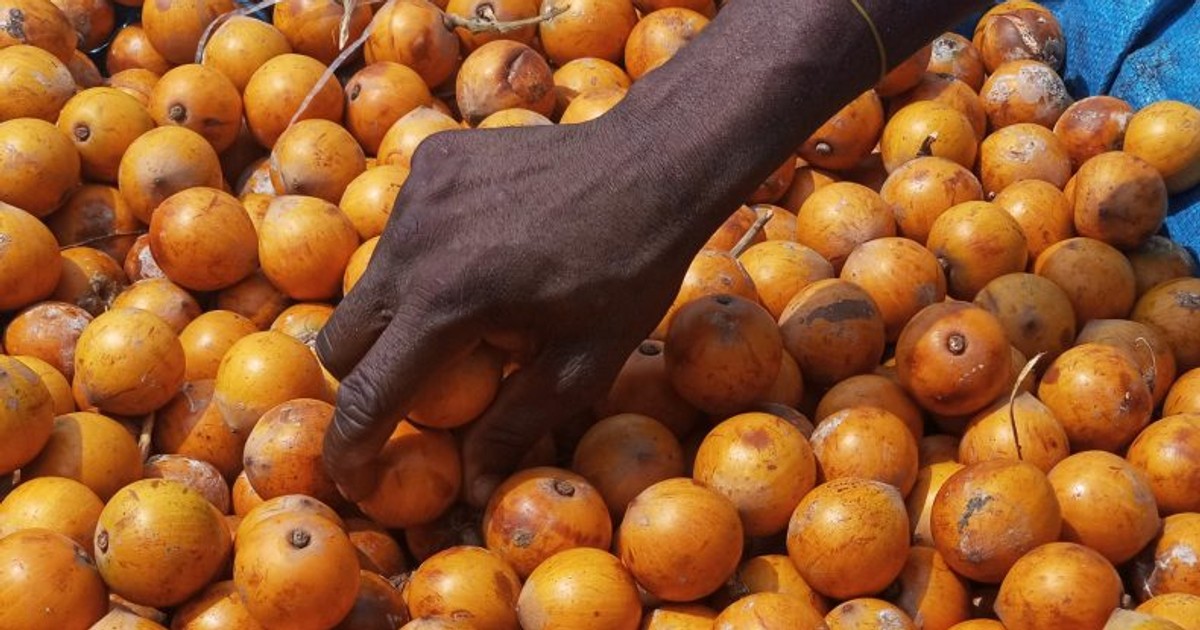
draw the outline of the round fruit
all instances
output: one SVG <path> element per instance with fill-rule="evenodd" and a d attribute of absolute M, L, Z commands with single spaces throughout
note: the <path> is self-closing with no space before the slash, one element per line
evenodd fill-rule
<path fill-rule="evenodd" d="M 290 494 L 304 494 L 327 503 L 337 501 L 339 497 L 335 486 L 325 469 L 322 454 L 325 433 L 332 421 L 334 407 L 325 401 L 301 398 L 292 400 L 273 407 L 261 416 L 250 433 L 244 449 L 245 470 L 248 480 L 262 498 L 267 499 Z"/>
<path fill-rule="evenodd" d="M 862 597 L 846 601 L 833 609 L 826 615 L 825 620 L 830 630 L 856 630 L 866 627 L 885 627 L 900 630 L 916 630 L 917 626 L 902 609 L 886 601 L 875 598 Z"/>
<path fill-rule="evenodd" d="M 731 500 L 737 509 L 747 536 L 768 536 L 785 531 L 795 506 L 816 484 L 817 470 L 812 449 L 799 429 L 782 419 L 769 413 L 743 413 L 721 422 L 704 437 L 695 456 L 693 475 L 695 480 Z"/>
<path fill-rule="evenodd" d="M 779 329 L 771 315 L 757 303 L 732 295 L 718 295 L 696 299 L 683 305 L 671 320 L 665 343 L 665 359 L 668 378 L 682 397 L 700 410 L 715 414 L 734 413 L 743 409 L 766 392 L 779 373 L 783 349 Z"/>
<path fill-rule="evenodd" d="M 349 182 L 338 204 L 340 208 L 357 231 L 361 240 L 365 241 L 381 235 L 395 203 L 396 198 L 409 173 L 407 168 L 399 165 L 382 165 L 364 171 Z"/>
<path fill-rule="evenodd" d="M 450 78 L 459 67 L 461 42 L 451 29 L 446 26 L 444 14 L 437 4 L 423 0 L 399 0 L 379 8 L 374 20 L 375 25 L 364 47 L 364 57 L 368 64 L 384 61 L 396 62 L 411 68 L 421 75 L 427 86 L 440 86 Z"/>
<path fill-rule="evenodd" d="M 439 369 L 430 371 L 423 385 L 411 399 L 407 416 L 409 421 L 425 427 L 447 429 L 463 426 L 476 419 L 488 409 L 500 388 L 504 368 L 505 356 L 493 347 L 486 344 L 481 344 L 459 360 L 447 363 Z"/>
<path fill-rule="evenodd" d="M 130 144 L 120 160 L 118 171 L 118 186 L 134 214 L 144 223 L 150 223 L 153 212 L 165 199 L 176 193 L 195 186 L 204 186 L 220 189 L 223 185 L 223 176 L 217 154 L 204 137 L 184 127 L 168 126 L 154 129 L 141 135 Z"/>
<path fill-rule="evenodd" d="M 1054 14 L 1045 7 L 1036 3 L 1021 0 L 1003 2 L 992 8 L 981 17 L 974 30 L 974 45 L 979 51 L 988 71 L 994 71 L 1006 62 L 1021 59 L 1030 59 L 1043 62 L 1056 71 L 1061 68 L 1067 50 L 1062 29 Z"/>
<path fill-rule="evenodd" d="M 932 225 L 941 214 L 950 208 L 969 201 L 980 201 L 983 197 L 981 184 L 974 174 L 966 167 L 945 158 L 928 156 L 910 160 L 894 170 L 885 181 L 880 189 L 880 195 L 891 209 L 901 235 L 921 243 L 926 243 Z"/>
<path fill-rule="evenodd" d="M 1096 156 L 1086 162 L 1075 175 L 1074 200 L 1074 220 L 1076 229 L 1080 235 L 1100 240 L 1120 249 L 1131 249 L 1140 245 L 1159 230 L 1167 215 L 1167 189 L 1160 175 L 1151 165 L 1129 153 L 1114 151 Z"/>
<path fill-rule="evenodd" d="M 0 410 L 0 467 L 0 474 L 7 474 L 28 464 L 45 446 L 51 435 L 54 422 L 54 403 L 49 390 L 35 372 L 16 359 L 0 354 L 0 396 L 6 403 Z"/>
<path fill-rule="evenodd" d="M 715 630 L 751 629 L 756 630 L 782 630 L 792 628 L 827 628 L 818 611 L 803 602 L 782 594 L 765 592 L 752 594 L 735 601 L 723 610 L 709 626 Z"/>
<path fill-rule="evenodd" d="M 788 304 L 801 290 L 814 282 L 835 277 L 833 267 L 826 259 L 813 249 L 789 240 L 766 240 L 748 248 L 737 258 L 750 278 L 763 305 L 774 318 L 778 319 Z"/>
<path fill-rule="evenodd" d="M 433 98 L 428 88 L 418 73 L 410 67 L 391 61 L 380 61 L 366 66 L 357 72 L 347 81 L 345 89 L 346 103 L 346 128 L 362 145 L 365 152 L 372 155 L 378 154 L 382 139 L 387 131 L 396 121 L 417 107 L 430 106 Z"/>
<path fill-rule="evenodd" d="M 65 63 L 46 50 L 34 46 L 17 44 L 0 49 L 0 121 L 29 117 L 53 122 L 58 115 L 59 111 L 75 92 L 75 84 Z"/>
<path fill-rule="evenodd" d="M 785 349 L 795 359 L 806 382 L 821 385 L 831 385 L 851 376 L 869 372 L 880 363 L 886 344 L 885 326 L 878 308 L 868 293 L 849 280 L 829 279 L 812 283 L 799 292 L 791 301 L 780 316 L 779 327 Z"/>
<path fill-rule="evenodd" d="M 1062 518 L 1053 487 L 1043 472 L 1029 463 L 1008 459 L 994 459 L 970 465 L 950 476 L 942 486 L 934 501 L 930 515 L 930 526 L 934 545 L 954 572 L 969 579 L 992 584 L 999 583 L 1022 556 L 1040 545 L 1057 540 L 1062 527 Z"/>
<path fill-rule="evenodd" d="M 46 219 L 46 223 L 62 248 L 87 244 L 108 255 L 119 263 L 123 263 L 137 236 L 145 229 L 114 186 L 86 184 L 74 192 L 60 209 Z"/>
<path fill-rule="evenodd" d="M 1196 275 L 1197 265 L 1193 256 L 1183 245 L 1164 236 L 1155 234 L 1151 236 L 1138 247 L 1125 253 L 1133 269 L 1136 281 L 1136 292 L 1139 297 L 1160 283 L 1177 278 Z"/>
<path fill-rule="evenodd" d="M 611 61 L 592 56 L 574 59 L 558 67 L 553 74 L 553 80 L 557 97 L 556 111 L 561 112 L 574 98 L 588 91 L 612 89 L 628 89 L 632 82 L 630 78 L 621 67 Z M 600 3 L 592 5 L 601 10 L 608 7 L 620 7 L 622 3 Z M 548 44 L 544 34 L 541 39 L 544 48 Z M 578 7 L 583 3 L 573 3 L 571 9 Z M 616 56 L 619 61 L 620 53 L 619 48 Z M 634 22 L 629 21 L 630 29 Z M 556 20 L 562 20 L 560 15 Z"/>
<path fill-rule="evenodd" d="M 521 107 L 547 116 L 552 114 L 556 102 L 551 69 L 543 57 L 527 45 L 512 40 L 497 40 L 484 44 L 467 56 L 458 72 L 455 85 L 456 102 L 467 124 L 475 125 L 492 113 L 512 107 Z"/>
<path fill-rule="evenodd" d="M 633 630 L 638 627 L 642 612 L 637 585 L 630 573 L 618 558 L 604 550 L 583 547 L 561 551 L 544 561 L 528 576 L 518 596 L 517 605 L 520 626 L 527 630 L 548 630 L 552 628 L 569 628 L 581 630 Z"/>
<path fill-rule="evenodd" d="M 1200 182 L 1200 109 L 1192 105 L 1177 101 L 1165 100 L 1153 103 L 1136 112 L 1129 121 L 1123 145 L 1125 151 L 1142 159 L 1158 170 L 1165 181 L 1168 191 L 1173 194 L 1187 190 Z"/>
<path fill-rule="evenodd" d="M 1178 371 L 1184 372 L 1200 366 L 1200 278 L 1189 277 L 1172 280 L 1155 286 L 1137 301 L 1130 318 L 1139 322 L 1156 327 L 1162 332 L 1175 355 Z"/>
<path fill-rule="evenodd" d="M 1129 315 L 1136 297 L 1135 277 L 1129 261 L 1120 251 L 1101 241 L 1085 237 L 1075 237 L 1050 245 L 1034 261 L 1033 272 L 1052 281 L 1065 291 L 1075 312 L 1077 328 L 1081 329 L 1088 321 L 1095 319 L 1120 319 Z"/>
<path fill-rule="evenodd" d="M 743 530 L 736 507 L 728 499 L 690 479 L 676 478 L 654 484 L 637 496 L 629 505 L 617 536 L 617 553 L 642 588 L 661 600 L 684 602 L 694 600 L 712 593 L 736 571 L 743 548 Z"/>
<path fill-rule="evenodd" d="M 709 19 L 700 13 L 687 8 L 671 7 L 650 12 L 635 23 L 624 45 L 624 65 L 631 78 L 635 81 L 665 63 L 707 27 Z"/>
<path fill-rule="evenodd" d="M 418 146 L 427 137 L 437 132 L 458 130 L 462 128 L 459 122 L 442 112 L 429 106 L 418 106 L 400 118 L 388 128 L 380 141 L 377 156 L 380 165 L 397 165 L 406 168 L 411 168 L 411 160 Z"/>
<path fill-rule="evenodd" d="M 1098 552 L 1116 566 L 1132 558 L 1158 534 L 1161 522 L 1148 477 L 1138 469 L 1117 455 L 1101 451 L 1081 451 L 1059 462 L 1048 474 L 1048 479 L 1054 488 L 1063 516 L 1062 540 L 1082 544 Z"/>
<path fill-rule="evenodd" d="M 90 314 L 77 306 L 60 302 L 45 301 L 21 311 L 8 325 L 5 331 L 3 343 L 10 354 L 37 357 L 50 364 L 69 380 L 74 378 L 74 359 L 77 340 L 92 318 Z"/>
<path fill-rule="evenodd" d="M 1007 212 L 1015 219 L 1026 239 L 1030 260 L 1034 260 L 1051 245 L 1075 236 L 1074 211 L 1065 194 L 1052 183 L 1036 179 L 1026 179 L 1009 184 L 994 197 L 993 203 Z"/>
<path fill-rule="evenodd" d="M 404 528 L 431 522 L 446 511 L 458 497 L 462 482 L 462 465 L 460 451 L 454 437 L 449 433 L 441 430 L 421 428 L 402 420 L 395 428 L 376 461 L 379 482 L 372 494 L 359 502 L 358 506 L 366 516 L 387 527 Z"/>
<path fill-rule="evenodd" d="M 925 308 L 912 319 L 900 334 L 896 347 L 896 360 L 899 382 L 924 409 L 941 415 L 964 415 L 978 411 L 998 397 L 1004 390 L 1011 367 L 1011 351 L 1003 326 L 997 318 L 984 309 L 962 302 L 943 302 Z"/>
<path fill-rule="evenodd" d="M 264 273 L 271 282 L 291 298 L 301 300 L 323 300 L 336 296 L 341 288 L 344 272 L 351 256 L 359 244 L 358 235 L 353 225 L 342 211 L 331 203 L 315 197 L 296 195 L 286 195 L 273 199 L 259 229 L 258 255 Z"/>
<path fill-rule="evenodd" d="M 53 3 L 47 0 L 5 0 L 0 6 L 0 15 L 6 16 L 0 31 L 0 49 L 23 44 L 37 47 L 49 52 L 64 63 L 68 62 L 78 42 L 78 35 L 64 12 Z"/>
<path fill-rule="evenodd" d="M 291 46 L 278 28 L 265 21 L 244 15 L 234 15 L 223 21 L 211 34 L 204 48 L 200 63 L 221 73 L 232 82 L 240 95 L 256 70 L 269 60 L 277 56 L 293 52 Z"/>
<path fill-rule="evenodd" d="M 992 129 L 1000 129 L 1014 124 L 1027 123 L 1039 125 L 1049 130 L 1053 128 L 1058 119 L 1071 104 L 1072 100 L 1061 77 L 1049 66 L 1038 61 L 1023 59 L 1006 62 L 994 68 L 979 92 Z"/>
<path fill-rule="evenodd" d="M 1153 404 L 1156 408 L 1166 397 L 1177 372 L 1174 356 L 1164 336 L 1154 327 L 1128 320 L 1093 320 L 1083 327 L 1076 339 L 1075 344 L 1092 343 L 1100 343 L 1116 347 L 1125 351 L 1139 367 L 1144 381 L 1150 389 L 1153 400 Z"/>
<path fill-rule="evenodd" d="M 142 3 L 141 23 L 150 44 L 168 61 L 174 65 L 191 63 L 194 59 L 202 36 L 210 23 L 223 14 L 231 13 L 237 7 L 232 0 L 174 0 L 167 3 L 146 2 Z"/>
<path fill-rule="evenodd" d="M 177 193 L 164 200 L 154 212 L 150 225 L 150 246 L 155 260 L 170 279 L 184 287 L 199 291 L 211 291 L 231 286 L 251 274 L 258 267 L 258 237 L 244 208 L 233 196 L 215 188 L 193 187 Z"/>
<path fill-rule="evenodd" d="M 352 135 L 338 123 L 320 119 L 301 120 L 288 127 L 278 138 L 272 149 L 269 163 L 272 183 L 278 195 L 307 195 L 335 203 L 339 201 L 351 181 L 365 171 L 365 157 L 362 149 Z"/>
<path fill-rule="evenodd" d="M 98 315 L 113 307 L 117 296 L 128 288 L 127 278 L 121 266 L 109 255 L 89 247 L 74 247 L 62 251 L 62 275 L 51 299 L 80 306 L 93 315 Z"/>
<path fill-rule="evenodd" d="M 34 118 L 19 118 L 0 122 L 0 170 L 6 174 L 0 181 L 0 203 L 11 204 L 37 217 L 46 216 L 60 207 L 80 184 L 81 159 L 70 139 L 52 123 Z"/>
<path fill-rule="evenodd" d="M 157 81 L 158 77 L 171 69 L 174 65 L 165 59 L 151 44 L 146 33 L 139 22 L 133 22 L 119 28 L 108 44 L 108 49 L 104 59 L 107 72 L 115 74 L 136 70 L 140 76 L 135 81 L 139 84 L 136 90 L 140 94 L 135 94 L 143 104 L 147 103 L 152 83 Z M 129 77 L 123 77 L 119 83 L 110 83 L 113 87 L 134 88 L 124 82 Z M 142 73 L 149 73 L 153 75 L 153 82 L 145 83 L 146 75 Z"/>
<path fill-rule="evenodd" d="M 265 148 L 271 148 L 293 120 L 320 119 L 341 121 L 344 110 L 344 94 L 340 83 L 331 77 L 326 80 L 303 112 L 296 116 L 301 104 L 323 75 L 327 68 L 320 61 L 304 55 L 289 53 L 274 56 L 259 67 L 250 78 L 243 91 L 243 103 L 246 122 L 257 141 Z"/>
<path fill-rule="evenodd" d="M 0 538 L 0 577 L 0 626 L 28 630 L 84 630 L 103 617 L 108 609 L 107 589 L 88 553 L 80 545 L 64 535 L 43 529 L 28 529 Z"/>
<path fill-rule="evenodd" d="M 172 616 L 172 627 L 178 630 L 222 630 L 230 628 L 236 628 L 248 630 L 261 630 L 261 627 L 246 609 L 239 593 L 231 580 L 214 583 L 177 609 Z"/>
<path fill-rule="evenodd" d="M 978 170 L 985 194 L 989 199 L 1016 182 L 1032 179 L 1045 181 L 1062 190 L 1072 173 L 1070 157 L 1065 147 L 1055 134 L 1045 127 L 1036 124 L 1023 122 L 1010 125 L 991 133 L 980 145 Z"/>
<path fill-rule="evenodd" d="M 970 169 L 974 164 L 978 148 L 978 140 L 975 129 L 968 117 L 956 108 L 938 101 L 917 101 L 902 108 L 890 118 L 884 128 L 880 141 L 882 159 L 888 173 L 893 172 L 903 164 L 916 158 L 934 156 L 950 160 Z"/>
<path fill-rule="evenodd" d="M 878 592 L 892 582 L 900 573 L 905 563 L 910 533 L 904 500 L 895 487 L 880 482 L 855 478 L 841 478 L 819 485 L 803 498 L 793 513 L 787 535 L 787 553 L 804 579 L 814 590 L 830 598 L 846 599 Z"/>
<path fill-rule="evenodd" d="M 667 427 L 653 418 L 635 413 L 622 413 L 604 418 L 587 430 L 576 447 L 571 468 L 576 473 L 587 479 L 603 498 L 610 514 L 616 519 L 620 519 L 630 501 L 648 487 L 660 481 L 684 475 L 683 451 L 678 439 Z"/>
<path fill-rule="evenodd" d="M 837 182 L 821 188 L 813 193 L 804 203 L 797 216 L 796 242 L 815 250 L 830 261 L 836 271 L 840 271 L 846 258 L 855 247 L 870 240 L 896 235 L 896 226 L 892 213 L 878 193 L 862 185 L 849 182 Z"/>
<path fill-rule="evenodd" d="M 986 69 L 979 51 L 972 42 L 958 33 L 948 32 L 935 39 L 931 45 L 931 53 L 927 71 L 931 73 L 947 74 L 964 82 L 973 90 L 978 92 L 984 82 Z"/>
<path fill-rule="evenodd" d="M 109 500 L 100 515 L 94 539 L 97 566 L 106 583 L 118 595 L 142 606 L 165 607 L 182 603 L 214 580 L 225 566 L 231 549 L 230 533 L 221 515 L 204 496 L 177 481 L 145 479 L 124 487 Z"/>
<path fill-rule="evenodd" d="M 1104 627 L 1110 615 L 1120 604 L 1123 589 L 1120 578 L 1114 567 L 1097 552 L 1078 544 L 1066 542 L 1052 542 L 1036 548 L 1016 562 L 1002 583 L 996 600 L 995 611 L 1008 630 L 1030 630 L 1049 627 L 1069 627 L 1081 630 L 1099 630 Z"/>
<path fill-rule="evenodd" d="M 1038 396 L 1052 411 L 1067 433 L 1074 451 L 1094 449 L 1116 451 L 1129 444 L 1150 421 L 1153 409 L 1153 399 L 1138 367 L 1130 355 L 1120 348 L 1097 343 L 1084 343 L 1068 350 L 1052 363 L 1044 374 L 1038 388 Z"/>
<path fill-rule="evenodd" d="M 1034 465 L 1045 473 L 1071 453 L 1067 434 L 1049 408 L 1030 393 L 1023 392 L 1010 401 L 1004 396 L 972 418 L 963 433 L 958 450 L 958 462 L 967 465 L 1000 458 L 1018 459 Z"/>
<path fill-rule="evenodd" d="M 1071 158 L 1072 166 L 1076 170 L 1090 158 L 1105 152 L 1120 150 L 1133 109 L 1125 100 L 1106 95 L 1096 95 L 1079 100 L 1068 107 L 1052 128 Z"/>
<path fill-rule="evenodd" d="M 840 277 L 856 284 L 868 293 L 878 308 L 884 321 L 887 340 L 894 342 L 907 322 L 918 312 L 925 307 L 943 300 L 946 294 L 946 279 L 938 260 L 930 251 L 911 239 L 899 237 L 884 237 L 864 243 L 852 250 L 841 270 Z"/>
<path fill-rule="evenodd" d="M 917 476 L 918 458 L 916 438 L 901 418 L 881 409 L 866 406 L 847 408 L 834 413 L 819 422 L 810 439 L 813 453 L 816 459 L 821 479 L 825 481 L 849 477 L 875 480 L 895 486 L 904 496 L 911 492 Z"/>
<path fill-rule="evenodd" d="M 277 405 L 299 398 L 321 398 L 325 392 L 325 383 L 318 360 L 306 345 L 281 332 L 267 331 L 249 334 L 236 341 L 225 354 L 217 371 L 213 401 L 227 425 L 236 432 L 248 435 L 263 414 Z"/>
<path fill-rule="evenodd" d="M 331 64 L 342 51 L 339 38 L 345 35 L 347 43 L 355 41 L 366 29 L 373 13 L 371 6 L 366 4 L 346 4 L 333 0 L 284 0 L 274 5 L 271 21 L 283 34 L 295 52 L 311 57 L 325 64 Z"/>
<path fill-rule="evenodd" d="M 699 412 L 676 392 L 666 373 L 663 342 L 654 340 L 646 340 L 631 353 L 612 384 L 606 396 L 594 406 L 595 417 L 603 418 L 626 413 L 641 414 L 661 422 L 678 438 L 682 438 L 690 433 L 698 418 Z M 589 477 L 608 501 L 609 495 L 604 489 L 607 484 Z M 624 512 L 624 506 L 636 493 L 625 498 L 620 510 L 614 510 L 610 502 L 610 511 L 615 515 Z M 621 468 L 611 472 L 621 476 Z M 586 477 L 587 473 L 577 470 Z M 680 471 L 674 477 L 684 474 Z"/>
<path fill-rule="evenodd" d="M 75 376 L 88 400 L 102 410 L 123 415 L 138 415 L 152 412 L 170 400 L 182 385 L 184 373 L 184 354 L 177 335 L 164 320 L 144 310 L 132 308 L 119 308 L 104 313 L 91 322 L 80 336 L 76 351 Z"/>
<path fill-rule="evenodd" d="M 612 540 L 612 523 L 603 499 L 592 485 L 580 476 L 565 470 L 553 468 L 533 468 L 519 472 L 505 480 L 492 494 L 484 511 L 482 527 L 487 547 L 509 563 L 521 577 L 527 577 L 542 561 L 565 549 L 584 546 L 607 550 Z"/>
<path fill-rule="evenodd" d="M 1191 412 L 1177 415 L 1167 415 L 1146 427 L 1131 444 L 1126 455 L 1127 460 L 1145 476 L 1160 514 L 1169 515 L 1184 512 L 1200 512 L 1200 498 L 1194 490 L 1200 482 L 1200 468 L 1197 464 L 1200 459 L 1200 416 Z"/>
<path fill-rule="evenodd" d="M 479 547 L 457 546 L 438 553 L 425 560 L 411 575 L 405 587 L 409 613 L 414 617 L 441 615 L 469 615 L 472 624 L 482 630 L 501 630 L 518 627 L 516 603 L 523 587 L 517 573 L 496 553 Z"/>
<path fill-rule="evenodd" d="M 281 513 L 263 520 L 256 527 L 240 532 L 233 570 L 233 580 L 247 610 L 264 627 L 284 627 L 299 630 L 331 628 L 353 609 L 360 582 L 360 571 L 355 548 L 339 524 L 317 515 L 300 513 Z"/>
<path fill-rule="evenodd" d="M 1052 361 L 1073 344 L 1076 331 L 1076 319 L 1069 298 L 1066 293 L 1050 280 L 1040 276 L 1023 272 L 1003 275 L 992 280 L 975 296 L 974 303 L 995 315 L 1004 327 L 1009 341 L 1028 358 L 1045 352 L 1047 362 Z"/>
<path fill-rule="evenodd" d="M 884 125 L 884 110 L 879 95 L 873 90 L 868 90 L 845 106 L 812 134 L 798 150 L 797 154 L 808 163 L 819 168 L 838 170 L 848 169 L 856 165 L 869 155 L 877 143 Z"/>

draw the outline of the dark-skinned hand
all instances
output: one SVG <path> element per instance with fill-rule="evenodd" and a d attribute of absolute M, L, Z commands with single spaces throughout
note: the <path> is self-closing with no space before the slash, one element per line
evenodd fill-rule
<path fill-rule="evenodd" d="M 849 0 L 739 0 L 728 4 L 705 30 L 665 65 L 635 83 L 623 101 L 599 120 L 579 125 L 443 132 L 424 140 L 413 157 L 412 168 L 367 271 L 335 311 L 318 338 L 316 347 L 325 366 L 341 381 L 333 424 L 325 439 L 325 462 L 341 491 L 352 501 L 367 496 L 375 484 L 371 463 L 429 374 L 487 342 L 515 356 L 521 368 L 505 379 L 493 404 L 467 431 L 463 455 L 466 499 L 479 506 L 527 450 L 558 422 L 584 410 L 604 394 L 631 351 L 654 328 L 674 296 L 689 262 L 715 228 L 820 124 L 879 78 L 881 67 L 875 37 Z M 893 66 L 979 5 L 982 0 L 866 0 Z"/>

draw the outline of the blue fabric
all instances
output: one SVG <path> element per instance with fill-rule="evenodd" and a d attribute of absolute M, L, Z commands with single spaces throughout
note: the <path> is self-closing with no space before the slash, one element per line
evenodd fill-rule
<path fill-rule="evenodd" d="M 1200 4 L 1194 0 L 1040 0 L 1060 20 L 1067 45 L 1066 63 L 1062 73 L 1068 89 L 1076 99 L 1106 93 L 1124 99 L 1136 109 L 1163 99 L 1178 100 L 1200 107 Z M 1200 252 L 1200 186 L 1172 197 L 1165 232 L 1174 240 L 1183 244 L 1195 255 Z M 956 29 L 969 37 L 976 19 Z"/>

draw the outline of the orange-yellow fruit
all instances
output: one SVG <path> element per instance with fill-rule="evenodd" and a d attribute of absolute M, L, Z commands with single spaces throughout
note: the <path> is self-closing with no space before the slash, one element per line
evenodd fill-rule
<path fill-rule="evenodd" d="M 102 576 L 115 593 L 137 604 L 152 607 L 164 607 L 182 603 L 215 579 L 224 567 L 231 549 L 231 537 L 222 515 L 199 493 L 178 482 L 158 479 L 145 479 L 133 483 L 114 494 L 100 514 L 94 541 L 97 565 Z"/>
<path fill-rule="evenodd" d="M 86 550 L 64 535 L 43 529 L 28 529 L 0 538 L 0 581 L 5 586 L 0 591 L 0 627 L 26 630 L 84 630 L 103 617 L 108 609 L 107 588 Z"/>

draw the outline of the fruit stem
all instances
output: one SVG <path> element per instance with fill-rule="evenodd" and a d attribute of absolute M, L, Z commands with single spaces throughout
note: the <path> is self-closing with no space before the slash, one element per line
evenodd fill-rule
<path fill-rule="evenodd" d="M 773 210 L 769 209 L 757 214 L 757 218 L 747 231 L 731 249 L 730 254 L 735 258 L 739 257 L 750 245 L 753 240 L 763 228 L 767 222 L 769 222 L 773 216 Z"/>
<path fill-rule="evenodd" d="M 563 497 L 572 497 L 575 493 L 575 487 L 570 481 L 562 479 L 556 479 L 553 484 L 554 491 Z"/>
<path fill-rule="evenodd" d="M 1015 416 L 1015 402 L 1020 386 L 1033 370 L 1037 363 L 1045 356 L 1046 352 L 1041 352 L 1036 355 L 1025 364 L 1015 381 L 1008 400 L 1008 409 L 1011 429 L 1018 460 L 1023 460 L 1023 453 L 1018 434 Z"/>
<path fill-rule="evenodd" d="M 445 14 L 444 23 L 448 29 L 463 28 L 472 33 L 492 32 L 503 33 L 511 31 L 550 20 L 569 10 L 570 4 L 560 6 L 555 6 L 533 17 L 510 21 L 498 21 L 492 11 L 486 7 L 476 16 L 469 18 L 450 13 Z"/>
<path fill-rule="evenodd" d="M 1148 373 L 1142 377 L 1151 391 L 1155 389 L 1157 378 L 1157 359 L 1153 348 L 1146 338 L 1139 336 L 1134 339 L 1134 345 L 1144 348 L 1149 357 L 1150 364 Z"/>
<path fill-rule="evenodd" d="M 289 532 L 289 542 L 295 549 L 304 549 L 311 543 L 311 535 L 306 531 L 297 527 Z"/>

